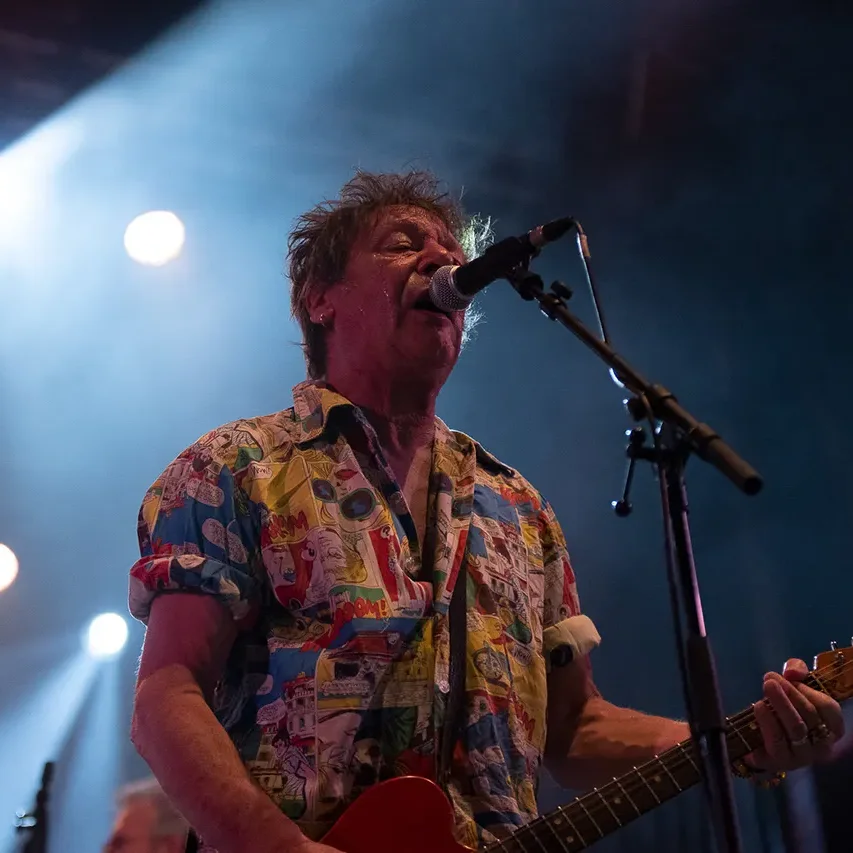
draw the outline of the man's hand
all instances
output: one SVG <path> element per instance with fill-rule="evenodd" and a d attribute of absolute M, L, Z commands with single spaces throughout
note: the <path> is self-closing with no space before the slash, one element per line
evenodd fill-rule
<path fill-rule="evenodd" d="M 801 683 L 810 673 L 805 661 L 792 659 L 786 662 L 782 674 L 772 672 L 765 674 L 763 684 L 764 700 L 754 705 L 754 713 L 763 738 L 763 746 L 746 757 L 749 766 L 772 772 L 791 770 L 827 759 L 832 755 L 833 744 L 843 736 L 845 727 L 841 708 L 834 699 Z"/>

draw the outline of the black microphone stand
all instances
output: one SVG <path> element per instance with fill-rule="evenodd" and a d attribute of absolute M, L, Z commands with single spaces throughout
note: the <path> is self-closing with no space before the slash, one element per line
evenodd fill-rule
<path fill-rule="evenodd" d="M 635 421 L 648 420 L 652 426 L 653 446 L 646 446 L 646 434 L 640 425 L 629 431 L 628 468 L 622 499 L 612 504 L 619 516 L 630 514 L 629 492 L 637 459 L 649 461 L 657 467 L 663 510 L 667 570 L 686 708 L 693 738 L 700 748 L 702 776 L 720 853 L 742 853 L 726 740 L 726 723 L 721 703 L 714 659 L 704 622 L 688 522 L 688 508 L 684 469 L 691 453 L 717 468 L 743 492 L 752 496 L 762 488 L 762 477 L 707 425 L 698 421 L 678 403 L 674 395 L 661 385 L 651 384 L 605 342 L 599 339 L 565 307 L 572 290 L 556 281 L 547 292 L 540 277 L 528 269 L 525 263 L 505 276 L 525 301 L 537 301 L 546 317 L 560 322 L 600 357 L 633 396 L 625 405 Z"/>
<path fill-rule="evenodd" d="M 49 791 L 55 765 L 51 762 L 47 762 L 44 767 L 40 788 L 37 794 L 34 808 L 30 813 L 19 811 L 16 816 L 15 827 L 18 832 L 27 832 L 28 836 L 22 848 L 20 853 L 46 853 L 47 849 L 48 827 L 48 805 Z"/>

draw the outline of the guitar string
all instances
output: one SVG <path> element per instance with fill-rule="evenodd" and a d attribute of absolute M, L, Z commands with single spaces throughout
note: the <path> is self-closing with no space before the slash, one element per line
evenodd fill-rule
<path fill-rule="evenodd" d="M 643 764 L 633 772 L 625 775 L 631 776 L 638 775 L 641 781 L 629 781 L 619 778 L 619 789 L 632 802 L 630 793 L 636 793 L 650 786 L 643 775 L 643 768 L 652 769 L 660 764 L 670 771 L 678 771 L 688 764 L 696 766 L 693 754 L 682 758 L 681 753 L 685 752 L 684 748 L 679 744 Z M 540 841 L 535 835 L 535 828 L 548 822 L 558 811 L 571 827 L 571 822 L 563 813 L 565 809 L 586 800 L 583 807 L 588 810 L 606 814 L 605 808 L 609 807 L 601 792 L 597 789 L 580 796 L 551 814 L 539 817 L 520 827 L 501 843 L 501 847 L 508 839 L 518 839 L 524 850 L 523 842 L 517 837 L 523 834 L 533 834 L 535 840 Z M 819 685 L 819 692 L 829 695 L 829 691 L 822 686 L 821 679 L 830 676 L 837 677 L 853 667 L 853 658 L 849 661 L 845 660 L 841 665 L 835 662 L 811 673 L 805 681 L 811 679 Z M 739 725 L 754 716 L 754 707 L 750 706 L 727 719 L 727 742 L 729 735 L 741 735 L 746 731 L 754 731 L 751 718 L 748 725 Z M 676 749 L 680 756 L 674 761 L 670 762 L 664 758 L 668 753 L 675 753 Z M 692 741 L 687 748 L 695 752 L 695 745 Z M 607 787 L 617 781 L 615 777 L 611 782 L 606 783 L 603 787 Z M 494 848 L 491 843 L 485 850 Z M 688 787 L 692 787 L 697 782 L 693 781 Z M 595 840 L 605 837 L 606 833 Z M 604 802 L 599 802 L 600 797 Z"/>

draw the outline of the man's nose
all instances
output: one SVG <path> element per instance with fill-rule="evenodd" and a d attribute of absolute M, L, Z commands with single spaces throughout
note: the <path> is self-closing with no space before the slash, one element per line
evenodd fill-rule
<path fill-rule="evenodd" d="M 454 260 L 452 255 L 449 250 L 436 241 L 428 240 L 425 244 L 420 254 L 418 261 L 418 270 L 422 275 L 431 277 L 440 267 L 448 265 L 454 265 Z"/>

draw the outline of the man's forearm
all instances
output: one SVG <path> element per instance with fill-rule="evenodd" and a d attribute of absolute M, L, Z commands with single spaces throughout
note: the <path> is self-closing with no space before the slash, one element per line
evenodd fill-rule
<path fill-rule="evenodd" d="M 250 779 L 232 743 L 205 701 L 200 688 L 186 667 L 171 665 L 152 673 L 138 686 L 133 721 L 132 739 L 139 752 L 149 765 L 168 796 L 208 843 L 222 853 L 240 853 L 250 849 L 255 853 L 279 853 L 293 849 L 306 840 L 300 831 Z"/>
<path fill-rule="evenodd" d="M 636 766 L 691 736 L 688 724 L 616 706 L 598 697 L 593 697 L 586 702 L 577 723 L 567 755 L 550 757 L 548 767 L 562 786 L 577 790 L 587 790 L 601 785 L 629 771 Z"/>

